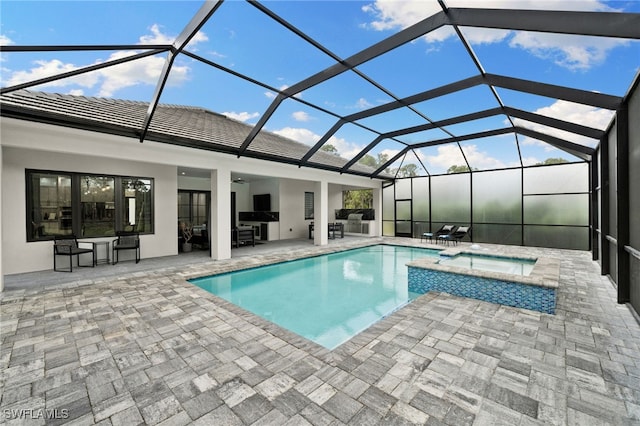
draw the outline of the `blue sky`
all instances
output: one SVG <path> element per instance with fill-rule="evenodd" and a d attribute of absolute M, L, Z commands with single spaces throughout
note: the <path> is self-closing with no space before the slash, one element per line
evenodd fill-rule
<path fill-rule="evenodd" d="M 347 115 L 401 98 L 479 74 L 453 30 L 447 26 L 362 65 L 357 69 L 391 93 L 385 93 L 350 70 L 283 102 L 265 128 L 312 146 L 337 120 L 333 114 Z M 0 43 L 7 45 L 81 45 L 171 43 L 203 3 L 188 1 L 3 1 L 0 7 Z M 640 66 L 640 43 L 636 41 L 469 28 L 460 28 L 487 72 L 621 96 L 625 94 Z M 187 50 L 280 90 L 335 64 L 333 59 L 279 25 L 250 4 L 235 0 L 224 2 L 190 44 Z M 436 0 L 406 1 L 372 1 L 267 1 L 264 5 L 343 59 L 440 10 Z M 177 58 L 161 102 L 203 107 L 249 124 L 255 124 L 274 98 L 274 92 L 214 69 L 183 55 Z M 341 156 L 350 158 L 380 133 L 425 123 L 425 117 L 438 120 L 498 106 L 487 87 L 481 86 L 414 105 L 414 110 L 402 109 L 360 121 L 363 127 L 347 124 L 328 142 L 337 147 Z M 165 56 L 160 55 L 31 89 L 33 90 L 146 101 L 151 99 Z M 56 52 L 2 53 L 0 60 L 3 87 L 131 54 L 123 51 L 91 51 L 83 52 Z M 603 129 L 610 123 L 612 112 L 498 88 L 498 94 L 506 105 Z M 544 8 L 571 10 L 640 12 L 640 2 L 580 0 L 546 1 L 530 0 L 446 1 L 448 7 Z M 519 165 L 519 158 L 513 134 L 460 143 L 472 168 L 487 169 Z M 430 173 L 441 173 L 464 160 L 456 143 L 415 151 Z M 539 141 L 519 136 L 523 163 L 533 164 L 551 156 L 576 159 Z M 504 115 L 446 128 L 449 133 L 457 136 L 507 126 Z M 397 138 L 404 143 L 417 143 L 451 136 L 442 130 L 434 130 Z M 393 155 L 405 146 L 398 141 L 386 140 L 370 153 Z M 596 141 L 570 136 L 530 123 L 523 125 L 593 147 Z M 314 103 L 322 109 L 311 108 L 298 100 Z"/>

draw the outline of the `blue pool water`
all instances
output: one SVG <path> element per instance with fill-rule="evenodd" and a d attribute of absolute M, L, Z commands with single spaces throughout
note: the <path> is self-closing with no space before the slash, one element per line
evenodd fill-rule
<path fill-rule="evenodd" d="M 191 280 L 193 284 L 249 311 L 317 343 L 329 349 L 333 349 L 413 299 L 420 294 L 408 292 L 407 263 L 415 259 L 428 256 L 438 256 L 438 250 L 384 245 L 378 245 L 353 250 L 230 273 Z"/>
<path fill-rule="evenodd" d="M 528 276 L 534 268 L 536 261 L 532 260 L 493 256 L 478 254 L 460 254 L 452 257 L 443 257 L 438 263 L 444 265 L 469 269 L 503 273 L 524 276 Z"/>

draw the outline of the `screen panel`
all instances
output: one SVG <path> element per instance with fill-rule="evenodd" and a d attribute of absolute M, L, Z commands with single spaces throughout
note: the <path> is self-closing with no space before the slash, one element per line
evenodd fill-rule
<path fill-rule="evenodd" d="M 470 174 L 466 173 L 455 174 L 436 176 L 432 177 L 431 186 L 432 196 L 431 200 L 432 214 L 432 220 L 441 222 L 452 223 L 460 225 L 469 223 L 471 217 L 470 206 L 471 201 L 470 186 Z"/>
<path fill-rule="evenodd" d="M 412 195 L 412 190 L 411 179 L 396 179 L 396 184 L 395 199 L 397 200 L 406 199 L 410 199 Z"/>
<path fill-rule="evenodd" d="M 474 223 L 472 230 L 473 243 L 488 243 L 495 244 L 518 245 L 522 245 L 522 226 L 519 224 L 478 224 Z"/>
<path fill-rule="evenodd" d="M 395 185 L 391 185 L 382 189 L 383 197 L 383 217 L 382 215 L 383 220 L 395 220 L 395 208 L 394 189 Z"/>
<path fill-rule="evenodd" d="M 522 218 L 521 193 L 521 169 L 485 172 L 472 173 L 473 185 L 473 221 L 481 223 L 521 223 Z"/>
<path fill-rule="evenodd" d="M 524 194 L 574 193 L 575 192 L 589 192 L 589 169 L 587 163 L 572 163 L 549 166 L 525 168 L 523 172 L 524 174 Z"/>
<path fill-rule="evenodd" d="M 532 195 L 524 197 L 524 223 L 529 224 L 552 225 L 589 225 L 589 194 L 557 194 L 553 195 Z"/>
<path fill-rule="evenodd" d="M 430 217 L 429 210 L 430 201 L 429 184 L 429 178 L 413 178 L 413 221 L 429 221 Z"/>
<path fill-rule="evenodd" d="M 527 246 L 557 248 L 583 250 L 589 250 L 589 227 L 555 226 L 546 226 L 524 225 L 524 245 Z"/>
<path fill-rule="evenodd" d="M 388 221 L 384 220 L 382 226 L 382 231 L 383 236 L 395 236 L 395 222 L 391 221 Z"/>

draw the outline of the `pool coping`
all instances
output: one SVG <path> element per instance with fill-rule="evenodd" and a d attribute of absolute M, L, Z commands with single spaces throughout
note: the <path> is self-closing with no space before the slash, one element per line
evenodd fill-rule
<path fill-rule="evenodd" d="M 439 258 L 427 257 L 414 260 L 406 264 L 408 267 L 412 267 L 485 278 L 534 286 L 547 288 L 558 289 L 560 276 L 560 259 L 545 257 L 525 256 L 521 255 L 515 256 L 506 255 L 503 253 L 483 250 L 481 253 L 477 250 L 448 248 L 439 253 L 442 256 L 454 256 L 460 254 L 465 254 L 489 256 L 525 260 L 536 260 L 532 272 L 527 276 L 522 276 L 497 272 L 476 270 L 439 264 Z"/>

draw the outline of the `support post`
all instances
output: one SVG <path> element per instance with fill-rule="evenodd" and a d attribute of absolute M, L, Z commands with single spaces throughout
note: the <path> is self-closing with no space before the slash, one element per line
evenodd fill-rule
<path fill-rule="evenodd" d="M 231 215 L 230 211 L 231 201 L 231 174 L 229 169 L 220 167 L 211 171 L 211 223 L 209 227 L 211 234 L 211 255 L 212 259 L 216 260 L 231 259 Z"/>
<path fill-rule="evenodd" d="M 328 185 L 327 181 L 319 181 L 315 183 L 314 200 L 314 245 L 328 245 Z"/>
<path fill-rule="evenodd" d="M 625 248 L 630 243 L 629 232 L 629 156 L 629 126 L 628 107 L 624 103 L 618 110 L 616 116 L 617 138 L 617 156 L 616 160 L 617 166 L 617 223 L 618 227 L 617 238 L 618 280 L 618 303 L 626 303 L 630 301 L 630 255 Z"/>
<path fill-rule="evenodd" d="M 601 262 L 601 275 L 609 275 L 611 270 L 610 263 L 610 243 L 607 237 L 611 233 L 610 208 L 610 169 L 609 140 L 607 135 L 601 139 L 600 144 L 600 196 L 600 210 L 601 214 L 600 221 L 600 244 L 601 250 L 600 254 Z"/>

